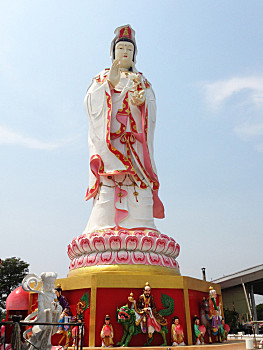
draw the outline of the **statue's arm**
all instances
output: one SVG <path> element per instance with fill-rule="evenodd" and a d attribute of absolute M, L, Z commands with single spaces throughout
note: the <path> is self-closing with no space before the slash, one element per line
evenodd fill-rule
<path fill-rule="evenodd" d="M 202 334 L 201 333 L 199 329 L 198 325 L 195 324 L 194 327 L 194 332 L 197 338 L 198 337 Z"/>
<path fill-rule="evenodd" d="M 143 299 L 141 295 L 139 298 L 136 307 L 137 305 L 137 310 L 136 310 L 139 314 L 143 314 L 144 313 L 143 308 L 144 308 Z"/>
<path fill-rule="evenodd" d="M 174 340 L 175 332 L 175 324 L 172 324 L 171 329 L 171 336 L 172 340 Z"/>
<path fill-rule="evenodd" d="M 98 79 L 94 78 L 88 90 L 87 91 L 84 101 L 84 105 L 87 115 L 91 118 L 101 117 L 104 111 L 104 106 L 106 102 L 106 91 L 110 96 L 111 92 L 109 82 L 106 78 L 103 82 L 103 83 Z"/>
<path fill-rule="evenodd" d="M 71 311 L 69 303 L 67 299 L 63 296 L 62 295 L 61 305 L 63 310 L 63 314 L 66 315 L 71 315 Z"/>
<path fill-rule="evenodd" d="M 42 294 L 39 294 L 38 297 L 38 311 L 39 313 L 43 311 L 44 311 L 45 307 L 44 306 L 44 299 Z"/>
<path fill-rule="evenodd" d="M 44 296 L 41 294 L 39 294 L 38 297 L 38 319 L 39 321 L 43 321 L 43 322 L 45 321 L 45 317 L 43 317 L 45 313 L 46 307 L 45 309 L 44 300 Z"/>
<path fill-rule="evenodd" d="M 104 332 L 103 332 L 105 325 L 106 324 L 104 324 L 101 330 L 101 331 L 100 335 L 101 339 L 105 338 Z"/>
<path fill-rule="evenodd" d="M 157 312 L 156 304 L 155 303 L 154 299 L 151 295 L 151 306 L 152 310 L 153 310 Z"/>

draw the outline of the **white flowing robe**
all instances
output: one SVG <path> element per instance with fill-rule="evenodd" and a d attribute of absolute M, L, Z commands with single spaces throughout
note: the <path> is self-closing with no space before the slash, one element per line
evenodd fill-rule
<path fill-rule="evenodd" d="M 163 205 L 158 196 L 159 183 L 153 156 L 153 143 L 156 113 L 155 95 L 149 83 L 140 73 L 145 90 L 145 103 L 139 107 L 131 103 L 131 97 L 133 86 L 133 80 L 129 78 L 130 74 L 122 72 L 120 81 L 116 87 L 112 89 L 107 79 L 109 70 L 105 70 L 94 78 L 87 92 L 84 102 L 89 122 L 89 134 L 88 138 L 90 157 L 89 187 L 87 192 L 86 199 L 94 198 L 92 213 L 84 233 L 88 233 L 109 228 L 124 228 L 128 229 L 141 228 L 156 229 L 153 217 L 164 218 L 164 210 Z"/>

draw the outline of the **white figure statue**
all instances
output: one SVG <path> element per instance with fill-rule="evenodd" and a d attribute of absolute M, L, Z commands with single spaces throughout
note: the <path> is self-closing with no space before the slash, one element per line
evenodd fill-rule
<path fill-rule="evenodd" d="M 25 277 L 22 282 L 22 286 L 25 291 L 38 293 L 38 309 L 26 317 L 24 321 L 33 323 L 40 322 L 52 322 L 56 323 L 59 322 L 59 318 L 62 311 L 62 309 L 57 300 L 56 295 L 54 291 L 55 287 L 55 281 L 58 275 L 54 272 L 44 272 L 40 275 L 40 279 L 36 274 L 30 274 Z M 57 329 L 57 326 L 33 325 L 32 330 L 32 335 L 29 341 L 29 345 L 28 350 L 33 350 L 36 348 L 43 350 L 49 350 L 52 348 L 51 341 L 51 335 L 55 333 Z M 31 330 L 26 330 L 23 335 L 26 340 L 27 333 Z M 31 319 L 37 317 L 33 320 Z"/>
<path fill-rule="evenodd" d="M 158 196 L 159 183 L 153 153 L 153 140 L 156 117 L 156 109 L 155 96 L 150 84 L 144 76 L 135 68 L 137 49 L 134 30 L 128 25 L 116 28 L 114 38 L 111 45 L 111 51 L 112 65 L 110 69 L 105 69 L 94 78 L 88 90 L 84 101 L 89 123 L 89 134 L 88 139 L 90 155 L 90 163 L 89 186 L 86 199 L 94 198 L 92 213 L 84 233 L 91 233 L 98 230 L 103 230 L 108 228 L 119 229 L 123 228 L 128 229 L 140 228 L 145 229 L 156 229 L 154 218 L 164 218 L 164 207 Z"/>

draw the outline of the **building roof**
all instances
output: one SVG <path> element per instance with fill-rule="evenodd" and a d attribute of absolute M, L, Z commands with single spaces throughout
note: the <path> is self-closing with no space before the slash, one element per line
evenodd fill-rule
<path fill-rule="evenodd" d="M 255 294 L 263 295 L 263 264 L 261 264 L 238 272 L 221 277 L 212 281 L 214 283 L 218 283 L 221 285 L 221 289 L 224 289 L 240 285 L 242 283 L 241 280 L 246 284 L 253 284 Z"/>

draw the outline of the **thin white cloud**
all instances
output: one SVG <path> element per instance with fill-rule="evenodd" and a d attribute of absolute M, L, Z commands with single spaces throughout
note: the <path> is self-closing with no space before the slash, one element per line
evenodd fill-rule
<path fill-rule="evenodd" d="M 248 141 L 253 142 L 256 150 L 263 153 L 263 75 L 258 76 L 234 77 L 229 79 L 212 82 L 205 82 L 200 85 L 205 93 L 205 98 L 209 109 L 215 112 L 217 112 L 227 104 L 228 111 L 234 111 L 235 122 L 236 124 L 233 131 L 238 137 L 244 141 Z"/>
<path fill-rule="evenodd" d="M 68 143 L 72 141 L 72 139 L 70 139 L 53 143 L 44 142 L 37 139 L 25 136 L 22 134 L 11 130 L 3 126 L 0 126 L 0 144 L 5 145 L 14 145 L 21 146 L 27 148 L 43 150 L 53 150 L 57 148 L 61 147 Z"/>
<path fill-rule="evenodd" d="M 263 136 L 263 122 L 261 123 L 256 123 L 252 124 L 247 122 L 248 123 L 240 124 L 242 125 L 237 125 L 234 129 L 235 133 L 241 137 L 239 138 L 241 138 L 245 140 L 261 136 Z"/>
<path fill-rule="evenodd" d="M 246 98 L 246 103 L 251 103 L 262 108 L 263 104 L 263 76 L 255 77 L 251 77 L 236 77 L 225 80 L 218 81 L 210 83 L 210 82 L 203 83 L 203 89 L 205 90 L 206 100 L 210 108 L 216 109 L 222 106 L 226 101 L 226 100 L 243 91 L 247 91 Z"/>

